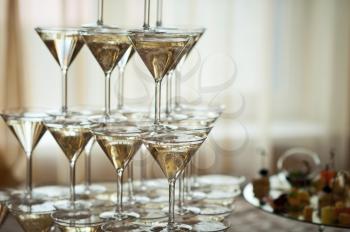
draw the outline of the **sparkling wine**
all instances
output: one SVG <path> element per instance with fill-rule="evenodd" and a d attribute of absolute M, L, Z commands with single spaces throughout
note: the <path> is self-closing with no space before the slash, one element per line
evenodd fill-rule
<path fill-rule="evenodd" d="M 129 134 L 121 135 L 123 134 L 113 134 L 113 132 L 109 133 L 108 131 L 101 132 L 97 131 L 95 133 L 97 141 L 111 162 L 116 170 L 121 169 L 125 169 L 130 161 L 133 157 L 140 147 L 142 143 L 140 138 L 138 134 L 131 135 Z"/>
<path fill-rule="evenodd" d="M 46 213 L 40 214 L 36 213 L 30 214 L 32 213 L 24 214 L 15 214 L 16 219 L 24 230 L 24 231 L 29 232 L 49 232 L 53 223 L 50 213 Z"/>
<path fill-rule="evenodd" d="M 145 37 L 131 36 L 132 42 L 133 40 L 134 47 L 138 53 L 148 69 L 156 81 L 160 81 L 169 70 L 176 66 L 180 59 L 184 49 L 189 39 L 185 37 L 166 38 L 160 37 Z"/>
<path fill-rule="evenodd" d="M 77 31 L 66 29 L 68 30 L 48 30 L 37 28 L 36 30 L 39 35 L 49 50 L 52 55 L 60 66 L 62 68 L 67 69 L 73 61 L 81 49 L 84 44 L 83 40 Z"/>
<path fill-rule="evenodd" d="M 112 34 L 104 33 L 100 33 L 96 34 L 84 34 L 83 37 L 89 49 L 105 73 L 111 72 L 122 58 L 128 60 L 128 56 L 124 57 L 124 53 L 128 52 L 130 57 L 130 54 L 132 49 L 132 45 L 128 39 L 127 35 Z"/>
<path fill-rule="evenodd" d="M 148 149 L 153 157 L 157 162 L 165 175 L 169 179 L 176 179 L 181 172 L 186 166 L 191 159 L 192 156 L 197 150 L 203 141 L 203 138 L 193 135 L 182 134 L 178 135 L 173 135 L 169 134 L 158 138 L 156 137 L 152 138 L 151 141 L 146 139 L 145 144 Z"/>
<path fill-rule="evenodd" d="M 34 118 L 23 116 L 16 117 L 14 116 L 3 116 L 4 119 L 6 123 L 17 139 L 26 153 L 33 151 L 39 141 L 46 131 L 46 128 L 40 118 Z"/>
<path fill-rule="evenodd" d="M 66 124 L 58 122 L 56 123 L 50 123 L 46 124 L 50 132 L 53 136 L 63 151 L 70 162 L 76 160 L 87 143 L 92 136 L 90 131 L 90 127 L 87 125 L 76 123 L 70 124 Z"/>

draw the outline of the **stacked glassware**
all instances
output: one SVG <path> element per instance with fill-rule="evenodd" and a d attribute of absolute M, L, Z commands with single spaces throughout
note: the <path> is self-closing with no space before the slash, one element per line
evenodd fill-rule
<path fill-rule="evenodd" d="M 73 28 L 39 28 L 35 29 L 60 67 L 62 74 L 62 107 L 58 110 L 19 109 L 2 111 L 1 116 L 20 143 L 27 157 L 27 186 L 25 191 L 1 192 L 0 220 L 7 208 L 14 215 L 25 231 L 49 231 L 53 228 L 64 231 L 226 231 L 230 226 L 223 220 L 233 212 L 234 198 L 240 194 L 239 185 L 242 179 L 231 178 L 228 182 L 216 185 L 203 181 L 194 183 L 190 166 L 191 160 L 208 136 L 223 111 L 223 107 L 189 107 L 167 99 L 167 109 L 164 115 L 161 111 L 161 83 L 165 76 L 169 79 L 180 78 L 173 75 L 179 64 L 182 65 L 205 31 L 203 28 L 187 28 L 145 27 L 141 29 L 127 29 L 103 25 L 100 15 L 97 24 Z M 85 43 L 105 74 L 105 110 L 96 110 L 77 108 L 68 108 L 67 83 L 67 70 Z M 70 187 L 48 186 L 32 188 L 32 152 L 46 131 L 50 132 L 69 162 Z M 142 112 L 124 107 L 123 92 L 124 69 L 135 51 L 138 54 L 152 76 L 155 84 L 154 112 Z M 75 165 L 84 149 L 88 158 L 95 140 L 100 146 L 116 171 L 117 183 L 116 192 L 108 186 L 91 185 L 91 173 L 86 174 L 88 179 L 86 186 L 76 191 L 75 180 Z M 133 180 L 132 160 L 143 145 L 159 166 L 167 180 L 144 180 L 137 190 Z M 111 74 L 116 66 L 120 74 L 118 105 L 117 109 L 111 109 Z M 128 182 L 123 184 L 123 176 L 127 169 Z M 176 203 L 176 184 L 178 184 L 179 198 Z M 128 188 L 127 197 L 123 196 L 125 192 L 124 187 Z M 85 168 L 90 169 L 89 158 Z M 167 183 L 169 189 L 167 198 L 166 193 Z M 221 191 L 227 194 L 217 195 Z M 228 183 L 232 185 L 223 187 Z"/>

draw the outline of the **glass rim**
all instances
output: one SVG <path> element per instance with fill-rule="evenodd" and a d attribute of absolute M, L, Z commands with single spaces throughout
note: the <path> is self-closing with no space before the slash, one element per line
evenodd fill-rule
<path fill-rule="evenodd" d="M 93 122 L 89 121 L 86 117 L 85 119 L 77 117 L 78 118 L 63 118 L 59 117 L 57 118 L 52 118 L 43 121 L 45 126 L 49 128 L 54 128 L 59 129 L 63 128 L 78 129 L 90 129 L 93 127 L 101 126 L 100 125 L 100 124 Z"/>
<path fill-rule="evenodd" d="M 167 26 L 157 27 L 153 29 L 160 31 L 166 31 L 164 32 L 171 31 L 178 31 L 200 34 L 204 34 L 206 30 L 206 28 L 204 27 L 188 25 L 178 25 L 173 26 Z"/>
<path fill-rule="evenodd" d="M 16 214 L 32 214 L 37 215 L 50 214 L 54 212 L 55 210 L 55 209 L 51 203 L 50 204 L 51 208 L 49 209 L 36 210 L 31 208 L 36 206 L 39 207 L 49 203 L 50 202 L 46 202 L 39 204 L 32 204 L 34 205 L 27 204 L 29 205 L 18 203 L 19 204 L 10 201 L 7 205 L 7 206 L 11 213 Z M 19 208 L 21 207 L 26 207 L 23 209 Z"/>
<path fill-rule="evenodd" d="M 173 125 L 177 127 L 176 130 L 177 131 L 196 131 L 193 133 L 200 131 L 210 131 L 213 127 L 213 125 L 204 125 L 199 123 L 199 121 L 197 125 L 191 125 L 192 122 L 197 123 L 197 121 L 193 121 L 183 122 L 180 121 L 180 122 L 172 124 L 170 123 L 169 125 L 173 126 Z M 183 123 L 185 124 L 182 124 Z"/>
<path fill-rule="evenodd" d="M 12 109 L 8 109 L 0 111 L 0 116 L 4 118 L 6 120 L 21 119 L 25 119 L 29 121 L 43 121 L 43 120 L 52 118 L 53 117 L 48 114 L 46 109 L 32 108 L 14 108 Z"/>
<path fill-rule="evenodd" d="M 106 34 L 107 35 L 114 35 L 112 34 L 119 35 L 124 35 L 128 36 L 130 33 L 129 29 L 125 28 L 121 28 L 115 27 L 109 26 L 111 27 L 82 27 L 78 30 L 79 34 L 83 36 L 86 35 L 102 35 Z"/>
<path fill-rule="evenodd" d="M 185 38 L 194 36 L 195 32 L 186 31 L 182 30 L 157 30 L 157 28 L 152 28 L 148 29 L 130 29 L 129 32 L 129 36 L 135 36 L 152 37 L 169 38 L 176 37 L 181 38 Z"/>
<path fill-rule="evenodd" d="M 192 135 L 192 133 L 188 133 L 180 130 L 175 131 L 177 132 L 169 132 L 151 133 L 147 135 L 142 138 L 142 141 L 147 144 L 164 144 L 168 145 L 173 144 L 182 145 L 193 144 L 197 144 L 204 141 L 206 138 L 195 135 L 195 131 Z M 192 139 L 177 141 L 165 140 L 157 140 L 156 138 L 164 137 L 169 136 L 173 136 L 181 137 L 179 136 L 185 137 L 192 137 Z"/>
<path fill-rule="evenodd" d="M 76 227 L 91 226 L 98 226 L 104 223 L 105 223 L 105 221 L 97 216 L 92 214 L 91 213 L 90 211 L 82 210 L 79 210 L 75 211 L 58 211 L 52 212 L 51 217 L 54 221 L 56 223 L 59 225 L 64 226 L 72 226 Z M 57 217 L 60 215 L 64 216 L 70 213 L 84 213 L 89 216 L 88 218 L 80 219 L 71 218 L 63 219 Z M 80 223 L 80 220 L 91 220 L 92 217 L 100 220 L 101 221 L 91 222 L 87 222 L 81 221 Z"/>
<path fill-rule="evenodd" d="M 115 124 L 110 124 L 112 125 L 102 126 L 103 127 L 92 128 L 91 130 L 94 135 L 101 136 L 122 136 L 135 135 L 135 136 L 143 134 L 144 132 L 136 126 L 131 125 L 125 125 L 119 124 L 121 125 Z M 131 128 L 136 130 L 128 131 L 122 130 L 122 128 Z"/>
<path fill-rule="evenodd" d="M 34 28 L 37 32 L 74 32 L 78 33 L 81 28 L 82 27 L 76 26 L 71 26 L 67 27 L 61 26 L 52 26 L 54 27 L 46 26 L 39 26 Z"/>

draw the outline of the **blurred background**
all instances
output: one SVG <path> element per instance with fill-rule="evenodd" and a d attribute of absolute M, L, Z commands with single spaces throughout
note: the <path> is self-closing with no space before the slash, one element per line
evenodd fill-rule
<path fill-rule="evenodd" d="M 195 164 L 200 173 L 218 173 L 254 177 L 261 166 L 259 154 L 262 150 L 268 155 L 267 164 L 272 172 L 276 169 L 276 161 L 281 154 L 291 147 L 305 147 L 317 152 L 324 163 L 328 162 L 331 148 L 336 152 L 336 169 L 350 169 L 349 141 L 350 105 L 350 0 L 219 0 L 164 0 L 163 22 L 165 26 L 194 25 L 206 27 L 207 31 L 186 63 L 183 71 L 181 91 L 182 101 L 191 104 L 226 105 L 226 110 L 195 158 Z M 38 26 L 77 26 L 96 22 L 97 14 L 97 0 L 0 0 L 0 109 L 20 107 L 60 108 L 61 76 L 59 67 L 34 30 Z M 104 76 L 99 66 L 85 46 L 71 66 L 69 73 L 69 106 L 79 105 L 104 107 Z M 34 181 L 36 185 L 68 182 L 68 162 L 51 135 L 47 132 L 34 152 Z M 0 186 L 12 186 L 22 184 L 25 178 L 25 157 L 17 141 L 2 121 L 0 127 Z M 152 106 L 153 81 L 138 56 L 134 56 L 126 68 L 126 105 L 130 107 L 135 105 Z M 141 27 L 143 23 L 143 0 L 105 0 L 104 17 L 105 24 L 130 27 Z M 93 180 L 98 181 L 114 180 L 113 168 L 97 144 L 93 151 Z M 142 158 L 147 160 L 148 177 L 159 176 L 159 169 L 147 152 L 143 149 L 135 158 L 136 166 Z M 83 180 L 85 158 L 81 155 L 78 165 L 78 181 Z M 151 0 L 151 24 L 155 25 L 156 1 Z M 115 82 L 112 87 L 113 104 L 116 106 Z M 118 77 L 116 70 L 113 75 L 114 83 Z"/>

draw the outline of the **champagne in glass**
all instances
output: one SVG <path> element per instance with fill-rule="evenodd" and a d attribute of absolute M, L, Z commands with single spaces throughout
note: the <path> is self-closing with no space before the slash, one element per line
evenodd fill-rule
<path fill-rule="evenodd" d="M 176 130 L 181 131 L 184 133 L 189 133 L 206 139 L 212 128 L 212 124 L 204 124 L 200 121 L 182 120 L 184 121 L 179 121 L 168 123 L 172 126 L 176 126 Z M 185 173 L 188 171 L 185 169 L 181 174 L 179 180 L 179 193 L 178 208 L 175 213 L 182 215 L 193 214 L 200 214 L 200 209 L 196 207 L 192 206 L 185 205 L 185 188 L 185 184 L 189 184 L 189 180 L 185 181 Z M 186 200 L 200 200 L 204 198 L 205 194 L 201 192 L 190 191 L 190 194 L 186 195 Z M 188 166 L 189 170 L 191 167 L 191 162 Z"/>
<path fill-rule="evenodd" d="M 22 110 L 11 110 L 1 113 L 2 117 L 11 131 L 15 136 L 20 144 L 23 150 L 26 155 L 27 164 L 26 179 L 26 192 L 25 196 L 23 200 L 30 202 L 35 200 L 32 197 L 32 191 L 33 187 L 32 180 L 32 157 L 33 151 L 40 140 L 46 131 L 46 129 L 43 123 L 43 120 L 48 118 L 48 115 L 44 113 L 38 112 L 34 110 L 28 110 L 24 109 Z"/>
<path fill-rule="evenodd" d="M 107 28 L 100 27 L 96 28 L 88 28 L 81 31 L 81 35 L 82 35 L 86 44 L 105 74 L 105 115 L 104 119 L 109 119 L 111 116 L 110 91 L 110 87 L 111 75 L 114 69 L 119 62 L 124 57 L 125 53 L 130 55 L 131 51 L 131 44 L 128 38 L 128 31 L 120 29 L 112 28 Z M 124 119 L 120 114 L 117 119 L 121 120 Z"/>
<path fill-rule="evenodd" d="M 175 183 L 180 174 L 185 168 L 194 154 L 203 142 L 205 138 L 200 137 L 192 134 L 174 131 L 169 133 L 154 133 L 144 138 L 143 141 L 149 151 L 160 167 L 162 171 L 168 180 L 169 186 L 169 214 L 168 223 L 164 224 L 155 225 L 157 231 L 163 230 L 166 231 L 181 231 L 192 230 L 191 226 L 184 224 L 179 224 L 175 223 L 175 214 L 174 210 L 175 204 Z"/>
<path fill-rule="evenodd" d="M 167 120 L 179 120 L 187 118 L 185 114 L 173 112 L 172 99 L 173 98 L 172 93 L 172 84 L 174 77 L 176 82 L 175 91 L 175 106 L 177 107 L 180 103 L 180 90 L 181 76 L 175 78 L 176 74 L 180 73 L 183 65 L 185 61 L 205 31 L 205 28 L 192 28 L 190 27 L 186 28 L 180 27 L 182 28 L 170 27 L 157 27 L 156 30 L 160 32 L 175 31 L 181 30 L 192 35 L 192 39 L 188 42 L 186 47 L 183 52 L 183 55 L 177 65 L 173 67 L 173 68 L 168 74 L 166 80 L 166 114 Z"/>
<path fill-rule="evenodd" d="M 84 43 L 79 33 L 79 28 L 43 28 L 39 27 L 35 29 L 60 67 L 62 74 L 62 105 L 60 113 L 64 115 L 68 113 L 68 97 L 67 93 L 68 89 L 67 76 L 68 70 L 71 64 L 72 63 L 84 44 Z"/>
<path fill-rule="evenodd" d="M 184 51 L 188 43 L 191 38 L 191 34 L 176 31 L 158 32 L 154 30 L 142 30 L 138 31 L 134 31 L 129 37 L 132 42 L 134 48 L 137 52 L 153 77 L 155 82 L 155 111 L 154 124 L 157 129 L 160 125 L 161 89 L 161 81 L 168 72 L 170 70 L 177 65 L 184 53 Z"/>
<path fill-rule="evenodd" d="M 80 204 L 76 204 L 75 187 L 75 170 L 76 162 L 79 156 L 86 145 L 92 136 L 90 129 L 99 125 L 93 124 L 86 119 L 77 117 L 66 117 L 62 118 L 58 117 L 58 118 L 51 120 L 45 121 L 46 126 L 58 144 L 64 153 L 69 162 L 70 168 L 70 201 L 55 205 L 57 208 L 68 209 L 75 209 L 85 207 L 88 205 Z"/>
<path fill-rule="evenodd" d="M 47 202 L 39 204 L 19 204 L 14 201 L 9 204 L 9 208 L 12 215 L 14 215 L 16 219 L 22 228 L 26 232 L 47 232 L 51 231 L 51 228 L 53 224 L 53 221 L 51 217 L 51 213 L 54 212 L 54 208 L 52 202 Z"/>
<path fill-rule="evenodd" d="M 113 218 L 120 221 L 127 219 L 139 218 L 139 215 L 134 212 L 129 212 L 123 211 L 123 199 L 122 201 L 123 193 L 123 175 L 124 171 L 140 147 L 142 143 L 141 138 L 141 131 L 134 127 L 126 126 L 114 126 L 108 125 L 104 127 L 93 129 L 93 133 L 95 136 L 98 143 L 114 167 L 117 174 L 117 206 L 115 211 L 109 212 L 105 212 L 100 215 L 103 218 Z"/>

